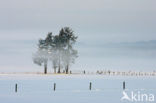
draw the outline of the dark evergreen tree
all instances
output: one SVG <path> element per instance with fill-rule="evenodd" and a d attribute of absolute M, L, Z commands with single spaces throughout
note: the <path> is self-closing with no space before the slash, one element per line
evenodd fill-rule
<path fill-rule="evenodd" d="M 43 63 L 44 67 L 44 73 L 47 74 L 47 67 L 48 61 L 50 54 L 51 45 L 52 39 L 52 33 L 51 32 L 49 33 L 48 34 L 45 40 L 40 39 L 39 42 L 38 47 L 38 51 L 33 55 L 33 59 L 34 63 L 40 65 L 40 67 Z"/>
<path fill-rule="evenodd" d="M 66 73 L 69 73 L 69 65 L 72 63 L 74 63 L 75 58 L 79 57 L 77 55 L 77 51 L 73 49 L 73 45 L 76 41 L 77 38 L 74 34 L 72 30 L 72 29 L 69 28 L 69 27 L 65 27 L 61 29 L 59 34 L 62 46 L 63 46 L 64 50 L 63 51 L 63 55 L 62 59 L 65 66 L 65 69 Z"/>
<path fill-rule="evenodd" d="M 48 60 L 50 60 L 51 61 L 53 65 L 54 73 L 56 73 L 56 69 L 58 68 L 58 73 L 61 73 L 61 67 L 63 67 L 65 68 L 65 72 L 68 73 L 69 71 L 69 67 L 73 62 L 74 64 L 75 58 L 79 57 L 76 55 L 78 54 L 77 49 L 76 51 L 73 47 L 74 42 L 75 43 L 77 38 L 74 34 L 72 30 L 68 27 L 65 27 L 60 30 L 59 35 L 55 35 L 54 37 L 50 31 L 45 39 L 40 39 L 39 42 L 38 47 L 38 51 L 33 55 L 33 59 L 34 63 L 40 65 L 44 64 L 44 71 L 45 75 L 47 72 L 47 68 Z"/>

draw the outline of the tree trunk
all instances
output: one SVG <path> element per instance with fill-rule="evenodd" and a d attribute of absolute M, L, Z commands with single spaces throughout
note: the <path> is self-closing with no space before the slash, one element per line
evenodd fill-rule
<path fill-rule="evenodd" d="M 45 62 L 44 65 L 44 74 L 47 74 L 47 62 Z"/>
<path fill-rule="evenodd" d="M 60 71 L 60 61 L 61 63 L 60 58 L 60 47 L 59 49 L 59 64 L 57 65 L 59 65 L 58 69 L 58 73 L 62 73 Z"/>
<path fill-rule="evenodd" d="M 62 73 L 60 71 L 60 66 L 59 64 L 58 73 Z"/>
<path fill-rule="evenodd" d="M 66 67 L 66 74 L 70 73 L 69 72 L 69 60 Z M 67 41 L 68 45 L 68 58 L 70 56 L 69 53 L 69 40 Z"/>
<path fill-rule="evenodd" d="M 60 55 L 59 57 L 59 62 L 58 73 L 62 73 L 60 71 Z"/>
<path fill-rule="evenodd" d="M 56 75 L 56 67 L 54 67 L 54 72 Z"/>
<path fill-rule="evenodd" d="M 66 69 L 66 74 L 70 73 L 69 72 L 69 66 L 67 64 Z"/>

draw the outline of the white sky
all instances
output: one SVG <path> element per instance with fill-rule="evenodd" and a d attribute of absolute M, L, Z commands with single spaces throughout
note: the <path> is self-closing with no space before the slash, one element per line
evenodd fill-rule
<path fill-rule="evenodd" d="M 68 26 L 72 27 L 80 37 L 84 37 L 89 35 L 90 37 L 97 38 L 102 37 L 106 41 L 129 41 L 148 40 L 155 39 L 156 29 L 155 30 L 156 20 L 156 0 L 0 0 L 0 38 L 9 38 L 9 36 L 6 36 L 8 31 L 12 32 L 11 39 L 15 34 L 16 38 L 24 39 L 24 37 L 29 38 L 33 33 L 36 37 L 43 34 L 43 32 L 52 31 L 56 34 L 61 27 Z M 28 32 L 27 36 L 24 32 Z M 20 36 L 16 36 L 19 32 Z"/>
<path fill-rule="evenodd" d="M 119 42 L 132 42 L 141 41 L 156 40 L 156 0 L 0 0 L 0 58 L 0 65 L 1 69 L 10 68 L 14 71 L 12 67 L 17 68 L 34 68 L 34 65 L 31 60 L 32 52 L 35 52 L 35 47 L 39 38 L 44 38 L 49 31 L 53 31 L 53 34 L 57 34 L 61 27 L 68 26 L 72 28 L 79 37 L 78 41 L 83 44 L 104 44 L 108 42 L 114 43 Z M 106 66 L 106 68 L 117 68 L 122 69 L 126 67 L 134 69 L 138 68 L 146 70 L 148 66 L 152 69 L 156 67 L 154 64 L 155 57 L 151 58 L 151 55 L 155 55 L 154 51 L 141 51 L 130 54 L 130 52 L 119 51 L 105 49 L 104 47 L 96 48 L 93 47 L 89 52 L 88 57 L 84 58 L 88 49 L 84 46 L 82 47 L 80 46 L 79 60 L 77 65 L 81 66 L 81 63 L 88 64 L 93 64 L 93 62 L 97 61 L 95 64 L 101 63 L 102 67 Z M 138 54 L 140 58 L 135 58 L 127 60 L 131 56 L 136 57 Z M 99 51 L 102 53 L 98 55 L 95 54 Z M 91 60 L 90 58 L 94 58 L 96 60 Z M 124 60 L 124 65 L 121 61 Z M 99 55 L 102 57 L 99 59 Z M 120 61 L 116 58 L 120 58 Z M 36 65 L 35 68 L 39 68 Z M 100 49 L 103 48 L 103 51 Z M 122 56 L 122 58 L 119 57 Z M 144 60 L 141 59 L 144 58 Z M 25 60 L 25 62 L 22 61 Z"/>

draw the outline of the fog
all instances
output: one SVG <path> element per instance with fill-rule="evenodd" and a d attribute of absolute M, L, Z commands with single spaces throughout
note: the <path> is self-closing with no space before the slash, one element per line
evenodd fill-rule
<path fill-rule="evenodd" d="M 32 55 L 37 49 L 37 43 L 40 38 L 45 38 L 48 32 L 53 32 L 54 35 L 57 35 L 59 30 L 63 27 L 68 26 L 73 29 L 75 34 L 78 38 L 75 48 L 78 52 L 79 57 L 76 60 L 74 65 L 72 65 L 71 69 L 91 70 L 100 69 L 125 70 L 137 70 L 141 71 L 154 70 L 156 66 L 155 64 L 156 56 L 155 57 L 156 43 L 156 31 L 155 27 L 156 23 L 156 5 L 155 7 L 156 1 L 154 0 L 91 0 L 93 1 L 87 0 L 65 0 L 67 1 L 58 0 L 4 0 L 6 1 L 0 0 L 0 43 L 0 72 L 21 72 L 28 71 L 26 72 L 37 71 L 43 71 L 43 67 L 38 66 L 33 63 L 32 59 Z M 52 67 L 50 63 L 48 71 L 52 71 Z"/>
<path fill-rule="evenodd" d="M 88 40 L 88 41 L 81 42 L 77 42 L 75 47 L 74 48 L 78 50 L 78 56 L 79 56 L 75 61 L 75 65 L 74 63 L 71 67 L 72 70 L 90 70 L 90 71 L 99 69 L 100 70 L 109 70 L 107 69 L 114 70 L 127 70 L 146 71 L 150 71 L 155 70 L 156 64 L 155 65 L 156 55 L 156 41 L 132 42 L 127 43 L 123 42 L 119 43 L 105 43 L 101 44 L 97 43 L 91 43 L 93 42 Z M 2 47 L 5 49 L 1 49 L 0 54 L 1 60 L 0 61 L 1 69 L 0 67 L 1 72 L 6 72 L 4 71 L 11 72 L 31 72 L 31 71 L 35 72 L 37 71 L 42 72 L 43 70 L 43 66 L 39 66 L 34 64 L 32 58 L 32 54 L 36 52 L 38 45 L 37 47 L 38 40 L 12 40 L 10 41 L 4 41 L 0 43 L 0 47 Z M 49 63 L 48 71 L 50 72 L 53 71 L 51 63 Z"/>

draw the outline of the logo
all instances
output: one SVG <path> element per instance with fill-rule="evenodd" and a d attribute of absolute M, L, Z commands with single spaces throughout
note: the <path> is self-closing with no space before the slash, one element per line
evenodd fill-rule
<path fill-rule="evenodd" d="M 138 102 L 154 102 L 154 94 L 148 93 L 150 94 L 139 92 L 141 91 L 135 91 L 137 92 L 132 91 L 129 93 L 128 93 L 124 91 L 122 93 L 123 96 L 121 97 L 121 101 L 125 101 Z"/>

